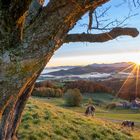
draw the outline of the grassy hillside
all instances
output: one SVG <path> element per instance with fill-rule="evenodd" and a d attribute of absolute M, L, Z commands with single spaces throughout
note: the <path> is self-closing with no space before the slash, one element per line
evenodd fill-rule
<path fill-rule="evenodd" d="M 135 121 L 136 126 L 139 128 L 140 128 L 140 110 L 135 110 L 120 108 L 108 109 L 107 110 L 106 105 L 112 102 L 120 102 L 125 100 L 123 100 L 118 98 L 114 98 L 112 95 L 104 93 L 97 93 L 91 94 L 89 93 L 85 95 L 87 96 L 83 96 L 83 100 L 81 106 L 77 107 L 70 107 L 66 106 L 65 101 L 63 98 L 49 98 L 51 99 L 45 98 L 36 98 L 34 99 L 40 100 L 44 102 L 50 103 L 50 104 L 61 107 L 71 110 L 75 112 L 82 113 L 82 114 L 84 113 L 87 106 L 87 105 L 89 98 L 92 98 L 93 100 L 93 102 L 96 107 L 96 117 L 104 119 L 112 120 L 116 120 L 115 122 L 121 123 L 121 121 L 126 120 L 130 120 Z"/>
<path fill-rule="evenodd" d="M 96 118 L 86 117 L 84 115 L 65 109 L 46 103 L 44 100 L 33 99 L 31 98 L 26 106 L 26 108 L 23 115 L 22 122 L 19 129 L 18 135 L 20 139 L 21 140 L 132 140 L 134 139 L 133 134 L 129 131 L 120 129 L 120 126 L 109 122 L 107 121 L 103 121 L 99 119 Z"/>

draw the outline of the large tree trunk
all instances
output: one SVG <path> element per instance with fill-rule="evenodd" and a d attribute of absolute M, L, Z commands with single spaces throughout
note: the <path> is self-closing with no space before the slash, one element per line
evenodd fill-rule
<path fill-rule="evenodd" d="M 87 4 L 80 0 L 79 1 L 71 0 L 51 0 L 47 6 L 47 7 L 41 9 L 39 5 L 37 6 L 33 4 L 41 4 L 36 0 L 34 2 L 29 9 L 28 15 L 27 13 L 25 13 L 28 8 L 29 3 L 25 1 L 7 1 L 1 0 L 0 3 L 0 46 L 2 46 L 0 52 L 0 140 L 12 140 L 16 139 L 16 134 L 17 128 L 20 122 L 21 115 L 27 100 L 31 93 L 33 85 L 36 79 L 47 63 L 53 54 L 62 44 L 65 37 L 69 30 L 73 27 L 76 22 L 85 12 L 91 8 L 94 8 L 107 1 L 108 0 L 103 0 Z M 37 11 L 36 15 L 32 15 L 32 9 Z M 26 14 L 27 16 L 26 20 L 24 21 Z"/>

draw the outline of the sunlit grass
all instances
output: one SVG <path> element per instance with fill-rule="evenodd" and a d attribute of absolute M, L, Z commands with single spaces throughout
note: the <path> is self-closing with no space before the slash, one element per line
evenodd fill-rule
<path fill-rule="evenodd" d="M 106 113 L 100 113 L 96 114 L 97 117 L 111 119 L 117 120 L 121 120 L 122 121 L 127 119 L 128 120 L 134 121 L 135 122 L 139 122 L 140 124 L 140 120 L 139 117 L 140 119 L 140 114 L 136 114 L 135 112 L 135 114 L 127 113 L 121 113 L 115 112 L 117 113 L 113 112 L 110 112 Z M 139 126 L 140 128 L 140 125 Z"/>
<path fill-rule="evenodd" d="M 82 105 L 78 107 L 67 107 L 65 106 L 65 102 L 63 98 L 53 98 L 49 99 L 45 98 L 35 98 L 35 99 L 52 104 L 53 105 L 65 108 L 81 114 L 84 114 L 86 107 L 87 102 L 88 104 L 88 99 L 91 98 L 93 98 L 93 103 L 96 104 L 96 99 L 98 103 L 99 101 L 102 106 L 96 106 L 96 116 L 100 118 L 100 117 L 108 119 L 124 120 L 131 120 L 136 122 L 140 122 L 140 110 L 135 110 L 120 108 L 111 109 L 107 109 L 106 106 L 108 104 L 113 100 L 115 102 L 123 102 L 124 100 L 117 98 L 114 99 L 112 95 L 104 93 L 96 93 L 92 94 L 88 93 L 84 98 L 82 102 Z M 140 128 L 140 123 L 139 126 Z"/>
<path fill-rule="evenodd" d="M 130 140 L 134 139 L 132 133 L 127 130 L 121 129 L 119 125 L 106 121 L 104 121 L 100 119 L 90 117 L 86 117 L 82 114 L 71 111 L 67 109 L 65 109 L 49 104 L 42 100 L 32 99 L 30 99 L 30 100 L 26 106 L 26 108 L 24 112 L 21 124 L 19 130 L 18 135 L 20 139 L 21 140 Z"/>

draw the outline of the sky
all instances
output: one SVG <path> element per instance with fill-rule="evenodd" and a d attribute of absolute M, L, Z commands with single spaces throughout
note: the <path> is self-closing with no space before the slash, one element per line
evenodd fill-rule
<path fill-rule="evenodd" d="M 66 66 L 73 65 L 71 66 L 78 65 L 86 65 L 94 63 L 106 63 L 127 62 L 135 62 L 140 64 L 140 34 L 138 37 L 134 38 L 126 36 L 122 36 L 117 38 L 118 39 L 113 40 L 103 43 L 74 43 L 64 44 L 61 48 L 56 51 L 54 55 L 51 59 L 47 66 Z M 110 21 L 117 19 L 121 21 L 129 14 L 133 15 L 136 14 L 138 15 L 134 16 L 133 16 L 127 20 L 124 24 L 126 24 L 126 27 L 134 27 L 138 29 L 140 32 L 140 7 L 135 7 L 130 5 L 126 3 L 121 5 L 122 6 L 117 6 L 124 0 L 112 0 L 109 2 L 102 6 L 104 7 L 100 7 L 96 10 L 100 11 L 104 8 L 111 6 L 111 8 L 110 9 L 102 19 L 110 19 Z M 88 18 L 87 14 L 85 14 L 80 21 L 78 21 L 76 25 L 69 33 L 82 33 L 87 31 L 87 28 L 80 25 L 87 24 L 88 22 Z M 92 29 L 92 33 L 99 33 L 99 31 L 93 30 Z M 101 23 L 105 25 L 107 23 Z M 105 31 L 100 31 L 103 32 Z"/>

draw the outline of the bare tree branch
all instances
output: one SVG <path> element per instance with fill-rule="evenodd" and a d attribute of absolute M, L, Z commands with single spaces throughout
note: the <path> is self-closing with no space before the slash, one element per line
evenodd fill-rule
<path fill-rule="evenodd" d="M 91 30 L 92 28 L 93 16 L 94 9 L 93 9 L 89 11 L 89 21 L 88 30 Z"/>
<path fill-rule="evenodd" d="M 83 34 L 85 33 L 81 34 L 71 34 L 67 35 L 64 41 L 65 43 L 74 42 L 104 42 L 115 39 L 116 38 L 119 36 L 126 35 L 133 37 L 134 37 L 138 36 L 139 32 L 136 28 L 120 28 L 118 27 L 113 29 L 109 32 L 98 34 Z"/>
<path fill-rule="evenodd" d="M 96 30 L 112 30 L 114 28 L 121 27 L 125 27 L 126 23 L 126 21 L 130 20 L 129 19 L 138 15 L 138 13 L 132 14 L 130 13 L 132 12 L 128 13 L 128 15 L 121 20 L 116 19 L 112 21 L 109 20 L 111 19 L 103 19 L 102 21 L 103 15 L 111 8 L 109 7 L 102 13 L 100 13 L 102 14 L 98 16 L 97 13 L 97 11 L 94 12 L 95 24 L 96 25 L 92 25 L 94 26 L 90 28 Z M 102 23 L 104 23 L 104 27 L 103 24 Z M 100 19 L 101 17 L 101 21 Z M 109 23 L 106 23 L 107 22 Z"/>
<path fill-rule="evenodd" d="M 132 7 L 139 7 L 140 5 L 140 0 L 123 0 L 122 2 L 116 5 L 116 7 L 119 7 L 125 4 L 128 4 L 129 9 L 132 9 Z"/>

